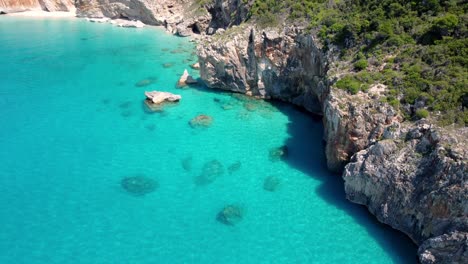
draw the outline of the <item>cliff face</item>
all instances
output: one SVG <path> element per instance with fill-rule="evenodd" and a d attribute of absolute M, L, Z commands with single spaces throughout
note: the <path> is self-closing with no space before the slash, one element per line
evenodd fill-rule
<path fill-rule="evenodd" d="M 70 11 L 74 10 L 74 0 L 0 0 L 0 10 L 6 13 L 23 11 L 30 10 L 58 11 Z"/>
<path fill-rule="evenodd" d="M 206 9 L 195 1 L 191 0 L 162 0 L 158 1 L 146 0 L 77 0 L 76 4 L 77 10 L 77 16 L 86 17 L 98 17 L 121 18 L 139 20 L 146 24 L 152 25 L 165 26 L 171 32 L 183 36 L 188 36 L 194 33 L 200 33 L 205 32 L 211 19 L 210 15 Z"/>
<path fill-rule="evenodd" d="M 352 96 L 342 91 L 329 89 L 329 81 L 328 62 L 333 60 L 332 55 L 322 52 L 311 35 L 305 34 L 301 31 L 293 28 L 288 28 L 281 32 L 272 30 L 256 32 L 253 27 L 245 26 L 231 27 L 228 31 L 216 34 L 198 46 L 198 51 L 200 62 L 200 71 L 201 77 L 209 87 L 227 90 L 246 94 L 262 98 L 270 98 L 282 100 L 303 107 L 311 112 L 323 114 L 324 118 L 327 162 L 330 169 L 334 171 L 341 171 L 346 163 L 354 153 L 363 149 L 381 137 L 386 128 L 390 127 L 401 119 L 393 109 L 386 104 L 379 102 L 379 88 L 375 87 L 367 94 L 362 93 Z"/>
<path fill-rule="evenodd" d="M 463 148 L 468 142 L 468 128 L 456 129 L 452 132 L 434 127 L 427 123 L 421 122 L 413 125 L 404 124 L 402 128 L 396 127 L 389 139 L 382 140 L 353 156 L 352 160 L 345 168 L 343 176 L 347 198 L 351 201 L 367 206 L 371 212 L 382 222 L 402 231 L 412 238 L 418 244 L 423 244 L 420 249 L 421 261 L 425 263 L 431 263 L 430 259 L 435 256 L 438 262 L 450 256 L 450 261 L 445 263 L 468 263 L 467 241 L 466 237 L 468 229 L 468 173 L 467 152 Z M 445 249 L 444 243 L 451 246 L 452 250 Z"/>
<path fill-rule="evenodd" d="M 386 86 L 379 84 L 370 87 L 369 92 L 352 95 L 339 89 L 330 89 L 330 84 L 346 69 L 337 63 L 333 50 L 323 51 L 312 36 L 293 28 L 288 28 L 282 31 L 274 30 L 256 31 L 254 27 L 241 25 L 217 33 L 199 44 L 198 49 L 201 77 L 209 87 L 242 93 L 262 98 L 273 98 L 293 103 L 315 113 L 322 113 L 325 131 L 327 164 L 331 170 L 340 171 L 344 168 L 345 190 L 349 200 L 366 206 L 380 221 L 406 233 L 420 246 L 419 255 L 422 263 L 468 263 L 467 233 L 468 229 L 468 180 L 466 142 L 468 131 L 465 127 L 449 133 L 447 128 L 442 129 L 423 123 L 402 122 L 403 118 L 389 105 L 380 100 Z"/>

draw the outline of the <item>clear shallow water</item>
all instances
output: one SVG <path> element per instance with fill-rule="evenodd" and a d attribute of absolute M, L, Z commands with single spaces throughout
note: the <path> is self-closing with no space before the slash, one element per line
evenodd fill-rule
<path fill-rule="evenodd" d="M 193 46 L 187 39 L 173 37 L 157 29 L 126 29 L 76 20 L 42 20 L 23 18 L 0 17 L 0 196 L 0 263 L 415 263 L 415 248 L 408 239 L 398 233 L 375 222 L 365 209 L 346 202 L 339 176 L 327 174 L 323 152 L 321 123 L 289 106 L 240 101 L 228 94 L 209 91 L 199 87 L 181 90 L 174 87 L 179 75 L 191 63 Z M 160 113 L 148 114 L 142 106 L 143 91 L 155 89 L 174 92 L 183 95 L 181 103 Z M 159 187 L 155 192 L 139 197 L 128 194 L 120 185 L 121 178 L 141 173 L 158 181 Z M 198 187 L 194 180 L 201 172 L 204 164 L 215 159 L 225 166 L 225 173 L 210 184 Z M 235 226 L 226 226 L 215 220 L 219 210 L 230 203 L 243 207 L 244 219 Z M 205 129 L 192 129 L 187 122 L 198 114 L 208 114 L 214 118 L 212 126 Z M 269 149 L 285 145 L 289 148 L 288 160 L 272 162 L 269 157 Z M 275 193 L 263 190 L 264 178 L 272 175 L 281 179 L 280 187 Z M 156 81 L 148 87 L 136 87 L 136 83 L 149 78 Z M 239 170 L 229 174 L 226 168 L 237 162 L 242 163 Z M 173 67 L 163 68 L 163 63 L 173 63 Z"/>

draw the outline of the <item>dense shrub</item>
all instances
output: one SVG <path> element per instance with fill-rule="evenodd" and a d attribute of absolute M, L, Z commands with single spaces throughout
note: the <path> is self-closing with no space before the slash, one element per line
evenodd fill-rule
<path fill-rule="evenodd" d="M 429 112 L 425 109 L 418 109 L 416 112 L 416 116 L 418 119 L 427 118 L 429 116 Z"/>
<path fill-rule="evenodd" d="M 367 60 L 363 59 L 359 60 L 354 63 L 354 68 L 359 71 L 363 70 L 367 68 L 368 64 Z"/>

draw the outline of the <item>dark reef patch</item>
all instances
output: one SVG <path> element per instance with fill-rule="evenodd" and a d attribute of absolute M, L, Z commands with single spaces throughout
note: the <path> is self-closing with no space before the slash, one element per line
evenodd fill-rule
<path fill-rule="evenodd" d="M 155 191 L 159 186 L 158 182 L 148 177 L 142 175 L 138 175 L 136 176 L 126 177 L 121 180 L 121 187 L 129 193 L 136 196 L 142 196 Z"/>
<path fill-rule="evenodd" d="M 216 219 L 221 223 L 222 223 L 226 225 L 233 226 L 239 223 L 243 219 L 244 215 L 244 211 L 241 207 L 234 205 L 227 205 L 217 214 Z"/>
<path fill-rule="evenodd" d="M 199 186 L 207 185 L 215 181 L 216 179 L 224 174 L 224 167 L 222 163 L 217 160 L 212 160 L 204 164 L 201 174 L 194 179 L 195 184 Z"/>

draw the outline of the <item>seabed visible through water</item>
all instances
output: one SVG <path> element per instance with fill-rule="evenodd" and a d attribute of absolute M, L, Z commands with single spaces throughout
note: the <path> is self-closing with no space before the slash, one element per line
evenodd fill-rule
<path fill-rule="evenodd" d="M 174 37 L 154 28 L 127 29 L 69 19 L 49 20 L 29 18 L 0 17 L 0 116 L 3 124 L 0 130 L 0 198 L 2 231 L 0 235 L 0 263 L 414 263 L 416 249 L 408 238 L 376 221 L 364 208 L 346 201 L 340 176 L 327 173 L 323 151 L 321 122 L 289 105 L 255 100 L 244 96 L 209 90 L 199 85 L 178 89 L 175 84 L 185 68 L 196 78 L 199 74 L 188 66 L 196 61 L 193 44 L 186 39 Z M 156 112 L 149 111 L 144 104 L 144 90 L 168 91 L 182 96 L 182 101 Z"/>

